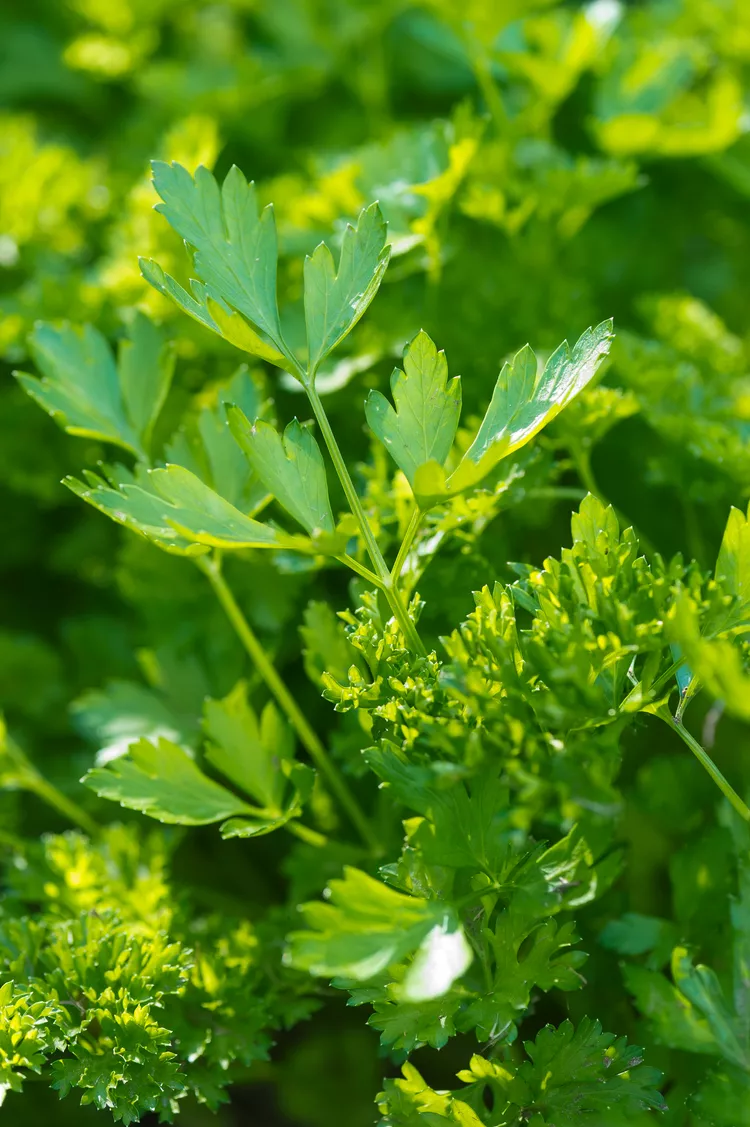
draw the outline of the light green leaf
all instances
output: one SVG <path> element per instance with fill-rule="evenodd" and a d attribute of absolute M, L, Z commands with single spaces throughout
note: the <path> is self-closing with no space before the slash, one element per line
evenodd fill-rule
<path fill-rule="evenodd" d="M 304 610 L 304 625 L 300 626 L 300 633 L 304 644 L 303 653 L 305 672 L 315 686 L 321 688 L 323 673 L 328 673 L 341 683 L 347 683 L 350 668 L 358 668 L 361 658 L 357 651 L 348 640 L 344 624 L 326 601 L 311 601 Z"/>
<path fill-rule="evenodd" d="M 356 228 L 347 225 L 342 242 L 338 272 L 329 248 L 322 242 L 304 262 L 304 296 L 310 371 L 314 375 L 320 363 L 350 331 L 362 316 L 377 292 L 388 264 L 391 249 L 385 244 L 387 227 L 378 204 L 374 203 L 360 213 Z"/>
<path fill-rule="evenodd" d="M 527 345 L 503 366 L 487 411 L 474 440 L 454 472 L 448 478 L 438 464 L 430 462 L 418 469 L 413 482 L 414 493 L 423 508 L 427 508 L 452 494 L 459 493 L 478 484 L 501 460 L 522 447 L 562 411 L 568 402 L 590 382 L 610 347 L 613 338 L 612 321 L 608 320 L 585 332 L 571 349 L 566 341 L 554 352 L 540 373 L 533 350 Z"/>
<path fill-rule="evenodd" d="M 103 764 L 124 754 L 131 744 L 142 738 L 153 741 L 162 737 L 177 743 L 190 742 L 190 722 L 187 717 L 181 716 L 161 694 L 154 689 L 137 683 L 116 680 L 109 682 L 103 689 L 89 690 L 73 702 L 70 708 L 77 730 L 97 744 L 97 764 Z"/>
<path fill-rule="evenodd" d="M 704 965 L 694 965 L 688 951 L 683 947 L 678 947 L 673 951 L 671 967 L 675 985 L 682 995 L 705 1017 L 721 1054 L 726 1060 L 750 1072 L 750 1047 L 743 1044 L 744 1038 L 740 1032 L 741 1024 L 730 1011 L 717 976 L 712 969 Z"/>
<path fill-rule="evenodd" d="M 444 352 L 439 352 L 425 331 L 420 331 L 404 352 L 404 370 L 395 369 L 391 379 L 391 388 L 395 409 L 381 393 L 375 390 L 370 391 L 365 406 L 367 423 L 386 448 L 412 485 L 417 469 L 431 460 L 440 466 L 444 465 L 454 441 L 461 409 L 461 385 L 459 376 L 448 382 L 448 370 Z"/>
<path fill-rule="evenodd" d="M 121 344 L 117 364 L 105 338 L 91 324 L 79 329 L 66 325 L 37 324 L 29 339 L 34 360 L 42 373 L 42 379 L 18 371 L 16 377 L 25 391 L 69 433 L 111 442 L 145 460 L 153 426 L 166 397 L 173 373 L 173 355 L 158 331 L 145 316 L 138 314 L 130 327 L 128 336 Z"/>
<path fill-rule="evenodd" d="M 207 309 L 218 331 L 223 338 L 241 350 L 265 360 L 295 375 L 296 367 L 278 348 L 261 337 L 241 314 L 226 309 L 209 295 L 206 304 Z"/>
<path fill-rule="evenodd" d="M 184 467 L 173 465 L 134 477 L 120 467 L 110 471 L 110 480 L 88 473 L 84 482 L 67 477 L 64 483 L 79 496 L 117 521 L 142 534 L 166 550 L 178 554 L 195 555 L 214 547 L 226 549 L 259 548 L 288 548 L 305 552 L 316 552 L 318 548 L 306 537 L 292 536 L 247 517 Z"/>
<path fill-rule="evenodd" d="M 687 593 L 683 592 L 670 609 L 666 624 L 669 638 L 678 645 L 689 667 L 709 693 L 716 699 L 723 701 L 727 711 L 740 719 L 750 721 L 750 676 L 744 669 L 738 646 L 729 640 L 710 640 L 701 636 L 696 605 Z"/>
<path fill-rule="evenodd" d="M 225 838 L 259 836 L 273 831 L 301 814 L 303 805 L 312 792 L 314 773 L 309 767 L 294 762 L 292 734 L 273 704 L 268 704 L 258 720 L 248 701 L 246 685 L 241 681 L 225 700 L 209 700 L 205 705 L 204 726 L 208 741 L 205 751 L 207 762 L 257 803 L 252 805 L 205 775 L 185 749 L 166 738 L 155 740 L 141 739 L 131 744 L 125 754 L 91 770 L 83 781 L 102 796 L 162 821 L 188 825 L 222 821 L 221 833 Z"/>
<path fill-rule="evenodd" d="M 303 551 L 314 550 L 307 538 L 290 536 L 246 516 L 183 467 L 173 465 L 148 472 L 151 488 L 173 507 L 169 511 L 168 524 L 188 539 L 215 547 L 228 548 L 267 548 L 288 547 Z"/>
<path fill-rule="evenodd" d="M 279 502 L 310 534 L 319 531 L 333 534 L 334 522 L 330 504 L 324 461 L 316 440 L 308 427 L 303 427 L 295 418 L 286 428 L 282 437 L 273 426 L 259 419 L 251 423 L 240 407 L 230 407 L 227 413 L 231 430 L 261 481 Z"/>
<path fill-rule="evenodd" d="M 174 367 L 174 353 L 170 346 L 165 346 L 163 336 L 151 320 L 138 311 L 129 329 L 129 336 L 121 342 L 118 355 L 118 368 L 123 401 L 126 413 L 145 448 L 149 448 L 152 431 L 170 388 Z"/>
<path fill-rule="evenodd" d="M 94 767 L 81 781 L 101 796 L 118 802 L 127 808 L 140 811 L 161 822 L 189 825 L 207 824 L 245 813 L 253 813 L 252 808 L 232 793 L 203 774 L 183 748 L 162 738 L 155 744 L 144 739 L 131 746 L 127 754 L 114 760 L 107 767 Z"/>
<path fill-rule="evenodd" d="M 739 509 L 732 507 L 726 526 L 717 560 L 715 572 L 716 579 L 725 594 L 731 597 L 731 605 L 710 624 L 711 630 L 716 633 L 728 631 L 744 631 L 750 628 L 750 506 L 747 516 Z"/>
<path fill-rule="evenodd" d="M 430 931 L 422 943 L 398 991 L 398 996 L 407 1002 L 422 1002 L 441 997 L 448 992 L 452 985 L 470 966 L 473 958 L 472 950 L 462 929 L 451 925 L 449 921 L 444 920 Z"/>
<path fill-rule="evenodd" d="M 261 836 L 282 827 L 302 813 L 303 805 L 311 796 L 316 773 L 308 766 L 288 760 L 282 760 L 279 765 L 280 777 L 288 781 L 285 797 L 280 807 L 261 810 L 252 818 L 244 817 L 232 818 L 221 826 L 221 835 L 226 839 L 235 837 L 242 838 Z"/>
<path fill-rule="evenodd" d="M 147 477 L 143 473 L 135 477 L 120 464 L 113 467 L 102 467 L 103 477 L 86 470 L 83 481 L 70 476 L 63 479 L 63 484 L 82 499 L 117 522 L 140 534 L 171 554 L 194 556 L 208 552 L 209 548 L 180 535 L 167 521 L 166 517 L 170 510 L 161 497 L 150 489 Z"/>
<path fill-rule="evenodd" d="M 270 498 L 269 492 L 260 480 L 232 435 L 227 422 L 227 405 L 235 402 L 251 417 L 262 417 L 270 413 L 271 401 L 266 398 L 265 389 L 260 380 L 242 365 L 226 385 L 219 387 L 216 392 L 216 402 L 207 404 L 205 391 L 197 397 L 203 405 L 197 414 L 189 415 L 184 424 L 165 447 L 165 460 L 188 469 L 233 505 L 248 515 L 255 515 Z"/>
<path fill-rule="evenodd" d="M 194 177 L 179 164 L 154 161 L 152 165 L 154 185 L 163 202 L 156 207 L 165 217 L 173 228 L 195 251 L 195 266 L 199 276 L 210 292 L 244 315 L 256 329 L 267 335 L 277 349 L 282 352 L 276 290 L 277 263 L 278 253 L 275 223 L 271 204 L 259 213 L 254 184 L 247 182 L 239 169 L 233 165 L 220 189 L 213 175 L 203 165 L 197 169 Z"/>
<path fill-rule="evenodd" d="M 341 976 L 363 982 L 417 952 L 408 987 L 409 1001 L 415 1001 L 435 997 L 449 989 L 452 983 L 469 966 L 470 954 L 459 940 L 446 938 L 461 930 L 455 912 L 446 902 L 420 899 L 402 894 L 357 869 L 345 867 L 343 880 L 330 881 L 327 901 L 304 904 L 302 910 L 310 930 L 295 932 L 289 936 L 285 960 L 288 964 L 317 976 Z"/>
<path fill-rule="evenodd" d="M 208 311 L 206 286 L 194 279 L 190 279 L 191 294 L 173 278 L 164 272 L 160 265 L 153 260 L 140 257 L 138 261 L 142 276 L 157 291 L 174 302 L 196 321 L 220 335 L 220 330 Z"/>
<path fill-rule="evenodd" d="M 261 806 L 270 810 L 280 810 L 287 781 L 281 769 L 283 764 L 291 765 L 294 755 L 294 741 L 289 727 L 272 702 L 267 703 L 259 719 L 248 700 L 246 683 L 240 681 L 226 697 L 220 700 L 207 700 L 204 707 L 203 727 L 207 741 L 206 758 L 225 776 L 258 802 Z"/>

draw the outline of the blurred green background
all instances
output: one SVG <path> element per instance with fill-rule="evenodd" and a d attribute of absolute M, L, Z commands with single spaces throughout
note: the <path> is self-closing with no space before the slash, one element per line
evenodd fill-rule
<path fill-rule="evenodd" d="M 485 402 L 503 356 L 528 340 L 541 351 L 613 314 L 619 335 L 600 398 L 567 412 L 524 464 L 525 485 L 511 493 L 501 518 L 448 550 L 424 579 L 425 631 L 434 643 L 472 609 L 471 589 L 507 573 L 506 560 L 539 561 L 568 540 L 569 502 L 544 497 L 544 483 L 601 492 L 658 549 L 712 565 L 730 504 L 745 505 L 750 494 L 750 224 L 750 5 L 744 0 L 593 0 L 590 4 L 545 0 L 224 0 L 6 0 L 0 7 L 0 574 L 0 705 L 13 736 L 49 779 L 92 810 L 96 801 L 76 783 L 96 753 L 149 722 L 194 735 L 203 696 L 225 694 L 244 669 L 242 654 L 197 574 L 86 509 L 58 483 L 66 473 L 97 465 L 104 448 L 63 434 L 17 387 L 10 372 L 29 368 L 26 338 L 36 320 L 89 321 L 116 340 L 139 307 L 163 323 L 177 350 L 177 373 L 164 433 L 237 365 L 226 346 L 186 321 L 140 278 L 137 255 L 152 256 L 184 278 L 187 264 L 179 241 L 155 212 L 147 165 L 152 157 L 206 165 L 222 175 L 235 162 L 277 208 L 285 297 L 299 296 L 301 257 L 374 198 L 381 200 L 395 251 L 381 294 L 326 378 L 327 406 L 353 463 L 367 453 L 358 413 L 368 386 L 383 386 L 404 342 L 423 326 L 447 353 L 452 373 L 462 373 L 467 415 Z M 337 998 L 281 1041 L 273 1066 L 236 1092 L 221 1125 L 356 1127 L 373 1122 L 372 1096 L 385 1069 L 375 1033 Z M 631 793 L 629 905 L 658 912 L 670 893 L 669 857 L 705 831 L 699 771 L 646 729 L 625 767 Z M 340 573 L 274 572 L 260 561 L 234 576 L 244 606 L 317 725 L 343 747 L 352 737 L 303 674 L 297 627 L 311 597 L 347 605 Z M 209 831 L 195 831 L 175 845 L 174 876 L 199 908 L 229 898 L 273 904 L 280 844 L 227 845 Z M 7 1107 L 14 1124 L 94 1122 L 95 1115 L 37 1085 Z M 0 814 L 8 832 L 31 838 L 67 825 L 31 793 L 0 792 Z M 722 724 L 715 755 L 750 780 L 747 732 Z M 435 1084 L 463 1065 L 468 1049 L 459 1039 L 435 1062 L 417 1062 Z M 675 771 L 699 810 L 688 825 L 669 804 Z M 304 409 L 293 387 L 283 381 L 272 388 L 280 418 Z M 658 799 L 646 798 L 642 771 L 663 772 Z M 695 916 L 684 887 L 675 912 Z M 204 1113 L 187 1109 L 184 1123 L 204 1123 Z M 377 466 L 369 472 L 377 501 Z M 628 1022 L 621 1001 L 611 1011 Z"/>

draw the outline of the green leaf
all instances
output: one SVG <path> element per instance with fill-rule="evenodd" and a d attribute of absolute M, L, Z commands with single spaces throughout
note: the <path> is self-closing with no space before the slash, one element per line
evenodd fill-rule
<path fill-rule="evenodd" d="M 278 252 L 273 208 L 270 204 L 259 213 L 254 183 L 248 183 L 236 165 L 231 168 L 220 188 L 211 172 L 201 165 L 193 177 L 182 165 L 153 161 L 153 185 L 163 202 L 156 206 L 173 228 L 195 251 L 195 266 L 199 276 L 210 292 L 244 315 L 255 328 L 266 334 L 279 351 L 281 334 L 276 293 L 276 281 Z"/>
<path fill-rule="evenodd" d="M 111 681 L 102 690 L 89 690 L 71 704 L 70 709 L 77 730 L 97 745 L 97 763 L 102 764 L 125 753 L 129 745 L 142 738 L 153 740 L 163 737 L 177 743 L 189 742 L 192 726 L 187 717 L 180 715 L 160 693 L 141 684 L 124 681 Z"/>
<path fill-rule="evenodd" d="M 304 262 L 304 298 L 310 373 L 314 376 L 320 363 L 353 328 L 365 312 L 378 290 L 390 258 L 390 248 L 385 244 L 387 227 L 378 204 L 374 203 L 360 213 L 356 228 L 347 225 L 342 241 L 338 272 L 329 248 L 322 242 Z"/>
<path fill-rule="evenodd" d="M 206 300 L 206 307 L 216 329 L 223 338 L 241 350 L 265 360 L 297 376 L 297 367 L 281 350 L 261 337 L 241 314 L 228 310 L 209 294 Z"/>
<path fill-rule="evenodd" d="M 443 466 L 451 450 L 456 433 L 461 409 L 461 385 L 459 376 L 448 382 L 448 370 L 444 352 L 439 352 L 425 331 L 421 331 L 405 349 L 403 370 L 395 369 L 391 377 L 391 388 L 395 409 L 379 391 L 371 390 L 366 401 L 365 412 L 369 427 L 384 445 L 412 485 L 418 468 L 431 461 Z"/>
<path fill-rule="evenodd" d="M 740 719 L 750 721 L 750 676 L 746 671 L 737 645 L 727 640 L 710 640 L 701 636 L 697 606 L 686 592 L 682 592 L 670 608 L 666 626 L 669 636 L 680 648 L 681 653 L 695 676 L 714 698 L 723 702 L 729 712 Z"/>
<path fill-rule="evenodd" d="M 207 403 L 205 391 L 198 396 L 202 408 L 195 414 L 191 414 L 166 445 L 164 453 L 166 462 L 178 464 L 189 470 L 242 512 L 254 516 L 270 500 L 270 495 L 231 434 L 227 421 L 227 405 L 236 403 L 253 418 L 266 416 L 270 412 L 271 403 L 259 378 L 242 365 L 228 382 L 217 389 L 214 403 Z"/>
<path fill-rule="evenodd" d="M 154 325 L 143 314 L 137 314 L 120 348 L 117 363 L 104 337 L 91 324 L 78 329 L 65 325 L 38 324 L 31 335 L 30 346 L 36 363 L 43 374 L 42 380 L 19 371 L 15 376 L 26 392 L 71 434 L 94 438 L 113 443 L 144 459 L 148 453 L 152 429 L 166 397 L 172 378 L 174 363 L 173 354 Z"/>
<path fill-rule="evenodd" d="M 256 837 L 273 831 L 301 814 L 303 804 L 311 795 L 315 773 L 304 765 L 295 763 L 292 732 L 273 704 L 267 704 L 259 719 L 248 702 L 246 685 L 240 681 L 224 700 L 208 700 L 204 706 L 205 758 L 219 773 L 255 801 L 253 806 L 206 776 L 186 750 L 168 739 L 144 740 L 131 744 L 126 754 L 92 769 L 83 781 L 98 794 L 164 822 L 190 825 L 222 821 L 222 837 Z"/>
<path fill-rule="evenodd" d="M 264 808 L 280 810 L 287 778 L 280 770 L 283 764 L 292 762 L 294 757 L 294 740 L 290 729 L 272 702 L 268 702 L 259 718 L 249 703 L 246 684 L 241 680 L 226 697 L 220 700 L 207 700 L 204 706 L 203 727 L 207 742 L 206 757 L 212 765 Z"/>
<path fill-rule="evenodd" d="M 330 504 L 324 461 L 318 445 L 309 427 L 302 427 L 296 418 L 285 429 L 283 438 L 273 426 L 257 418 L 252 423 L 239 407 L 230 407 L 227 412 L 230 428 L 257 475 L 269 491 L 287 511 L 311 534 L 318 532 L 334 534 L 334 520 Z"/>
<path fill-rule="evenodd" d="M 528 1059 L 490 1059 L 474 1054 L 468 1067 L 457 1076 L 469 1086 L 457 1092 L 432 1090 L 412 1065 L 403 1065 L 403 1079 L 388 1080 L 378 1099 L 386 1127 L 438 1127 L 443 1123 L 466 1127 L 528 1122 L 535 1127 L 576 1127 L 587 1120 L 598 1126 L 612 1123 L 620 1127 L 646 1109 L 666 1109 L 656 1086 L 660 1073 L 641 1065 L 641 1049 L 627 1044 L 626 1039 L 602 1032 L 600 1023 L 584 1018 L 576 1028 L 567 1020 L 557 1029 L 546 1025 L 532 1042 L 523 1043 Z"/>
<path fill-rule="evenodd" d="M 602 360 L 608 354 L 613 337 L 612 321 L 608 320 L 586 331 L 571 349 L 566 341 L 552 354 L 541 373 L 532 349 L 527 345 L 503 366 L 489 406 L 475 438 L 456 469 L 449 477 L 434 463 L 428 463 L 415 473 L 414 492 L 424 509 L 448 496 L 475 486 L 503 459 L 526 444 L 562 410 L 593 378 Z"/>
<path fill-rule="evenodd" d="M 283 800 L 274 806 L 257 810 L 253 818 L 246 817 L 232 818 L 221 826 L 222 838 L 245 838 L 265 835 L 282 827 L 302 813 L 303 805 L 311 796 L 315 779 L 315 773 L 309 766 L 283 759 L 279 763 L 278 771 L 280 779 L 288 782 Z"/>
<path fill-rule="evenodd" d="M 207 777 L 183 748 L 161 737 L 155 744 L 143 739 L 132 745 L 127 754 L 114 760 L 107 767 L 94 767 L 81 781 L 102 797 L 115 801 L 128 808 L 140 811 L 161 822 L 189 825 L 201 825 L 223 820 L 245 813 L 252 813 L 252 807 L 223 787 Z"/>
<path fill-rule="evenodd" d="M 715 569 L 715 577 L 723 592 L 731 598 L 731 604 L 726 610 L 710 620 L 709 627 L 713 632 L 740 631 L 750 630 L 750 506 L 746 515 L 739 509 L 732 507 L 725 529 Z"/>
<path fill-rule="evenodd" d="M 304 552 L 318 551 L 313 542 L 303 537 L 292 536 L 247 517 L 188 470 L 174 465 L 134 477 L 119 466 L 109 471 L 109 480 L 88 473 L 84 482 L 68 477 L 64 482 L 74 493 L 118 522 L 150 539 L 163 549 L 176 554 L 197 555 L 217 546 L 224 549 L 269 548 L 288 548 Z"/>
<path fill-rule="evenodd" d="M 344 871 L 344 879 L 330 882 L 327 901 L 304 904 L 301 910 L 311 930 L 290 933 L 285 960 L 288 964 L 317 976 L 340 976 L 364 982 L 416 952 L 416 957 L 402 985 L 404 996 L 409 1002 L 436 997 L 448 990 L 456 978 L 465 971 L 471 960 L 471 955 L 452 906 L 444 902 L 419 899 L 399 893 L 361 871 L 347 866 Z"/>
<path fill-rule="evenodd" d="M 174 355 L 172 349 L 164 344 L 163 336 L 151 320 L 138 311 L 130 327 L 128 337 L 121 342 L 118 355 L 118 371 L 125 410 L 144 448 L 148 451 L 154 425 L 167 397 L 174 369 Z"/>

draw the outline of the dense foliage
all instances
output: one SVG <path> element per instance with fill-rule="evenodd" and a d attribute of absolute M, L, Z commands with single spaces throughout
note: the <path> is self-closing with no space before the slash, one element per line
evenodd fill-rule
<path fill-rule="evenodd" d="M 135 0 L 29 0 L 0 12 L 0 452 L 3 523 L 0 643 L 0 1104 L 17 1125 L 179 1122 L 192 1127 L 443 1127 L 750 1127 L 750 224 L 750 6 L 743 0 Z"/>

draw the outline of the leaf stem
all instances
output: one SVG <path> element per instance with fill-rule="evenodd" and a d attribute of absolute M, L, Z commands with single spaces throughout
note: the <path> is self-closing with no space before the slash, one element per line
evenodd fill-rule
<path fill-rule="evenodd" d="M 77 825 L 90 837 L 96 837 L 100 831 L 100 827 L 96 821 L 87 814 L 85 810 L 68 797 L 46 778 L 34 769 L 35 780 L 30 781 L 29 789 L 49 805 L 70 821 Z"/>
<path fill-rule="evenodd" d="M 286 823 L 284 828 L 294 836 L 308 844 L 312 845 L 318 848 L 322 848 L 328 843 L 328 839 L 324 835 L 300 822 L 295 819 L 292 819 Z"/>
<path fill-rule="evenodd" d="M 98 835 L 100 827 L 86 811 L 61 791 L 42 774 L 19 746 L 11 738 L 6 738 L 3 742 L 5 754 L 10 758 L 18 772 L 17 785 L 41 799 L 68 820 L 78 826 L 89 836 L 94 837 Z"/>
<path fill-rule="evenodd" d="M 502 135 L 507 132 L 509 123 L 508 116 L 501 92 L 493 76 L 491 65 L 484 48 L 474 41 L 472 37 L 467 44 L 472 69 L 479 88 L 494 122 L 497 132 Z"/>
<path fill-rule="evenodd" d="M 395 586 L 398 582 L 405 562 L 421 523 L 425 512 L 418 506 L 416 506 L 405 531 L 404 536 L 391 572 L 391 579 Z"/>
<path fill-rule="evenodd" d="M 352 513 L 357 521 L 375 572 L 380 580 L 381 587 L 410 648 L 423 657 L 427 656 L 427 651 L 393 583 L 391 575 L 350 476 L 321 400 L 311 380 L 305 386 L 317 422 L 319 426 Z"/>
<path fill-rule="evenodd" d="M 327 779 L 331 789 L 370 850 L 377 855 L 381 852 L 379 840 L 344 779 L 269 658 L 263 646 L 251 628 L 222 574 L 220 558 L 198 557 L 195 562 L 208 579 L 229 620 L 260 675 L 282 709 L 314 763 Z"/>
<path fill-rule="evenodd" d="M 692 752 L 734 808 L 746 822 L 750 822 L 750 809 L 742 800 L 702 746 L 681 723 L 673 717 L 667 706 L 655 713 L 675 731 Z"/>
<path fill-rule="evenodd" d="M 382 590 L 383 586 L 381 579 L 372 571 L 353 557 L 347 554 L 335 557 L 367 581 L 367 582 Z"/>

